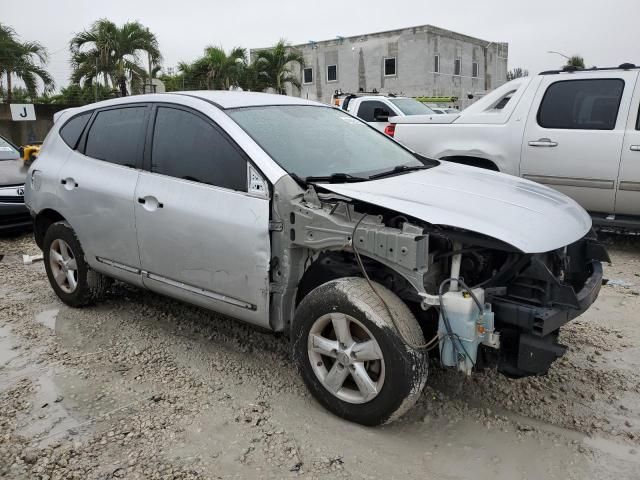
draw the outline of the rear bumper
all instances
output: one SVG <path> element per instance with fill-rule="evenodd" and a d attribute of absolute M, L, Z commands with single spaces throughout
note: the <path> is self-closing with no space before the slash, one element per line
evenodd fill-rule
<path fill-rule="evenodd" d="M 23 203 L 0 203 L 0 233 L 9 233 L 32 229 L 32 219 L 29 211 Z"/>

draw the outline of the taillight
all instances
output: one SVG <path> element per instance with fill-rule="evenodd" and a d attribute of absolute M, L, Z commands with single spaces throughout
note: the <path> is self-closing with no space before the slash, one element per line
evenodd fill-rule
<path fill-rule="evenodd" d="M 384 133 L 391 137 L 394 137 L 396 125 L 394 124 L 389 124 L 385 127 L 384 132 Z"/>

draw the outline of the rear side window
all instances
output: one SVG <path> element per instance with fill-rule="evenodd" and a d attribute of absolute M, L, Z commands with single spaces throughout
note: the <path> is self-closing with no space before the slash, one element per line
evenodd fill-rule
<path fill-rule="evenodd" d="M 87 112 L 76 116 L 67 121 L 60 130 L 60 135 L 64 141 L 71 149 L 75 149 L 82 134 L 93 112 Z"/>
<path fill-rule="evenodd" d="M 569 129 L 604 130 L 614 130 L 624 87 L 624 81 L 620 79 L 594 79 L 592 80 L 577 80 L 559 81 L 550 85 L 546 91 L 538 112 L 538 124 L 544 128 Z"/>
<path fill-rule="evenodd" d="M 363 101 L 360 105 L 357 116 L 363 120 L 367 122 L 372 122 L 376 121 L 374 117 L 374 112 L 376 108 L 379 108 L 386 111 L 391 115 L 394 115 L 390 108 L 385 104 L 381 102 L 377 101 Z"/>
<path fill-rule="evenodd" d="M 640 130 L 640 106 L 639 108 L 636 123 L 636 130 Z"/>
<path fill-rule="evenodd" d="M 97 159 L 124 166 L 135 167 L 139 164 L 140 154 L 145 134 L 145 106 L 130 107 L 106 110 L 98 113 L 88 132 L 85 151 L 86 155 Z"/>
<path fill-rule="evenodd" d="M 188 111 L 167 107 L 159 107 L 157 111 L 153 138 L 151 170 L 156 173 L 240 191 L 247 191 L 247 161 L 234 144 L 210 122 Z"/>

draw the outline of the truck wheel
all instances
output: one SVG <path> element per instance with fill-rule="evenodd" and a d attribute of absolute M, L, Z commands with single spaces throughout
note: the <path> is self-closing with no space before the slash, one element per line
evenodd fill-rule
<path fill-rule="evenodd" d="M 111 282 L 109 278 L 90 269 L 85 260 L 82 248 L 72 228 L 68 223 L 63 221 L 52 224 L 46 231 L 43 243 L 43 250 L 45 269 L 52 288 L 60 299 L 66 304 L 73 307 L 81 307 L 102 298 Z"/>
<path fill-rule="evenodd" d="M 378 283 L 373 284 L 394 315 L 395 323 L 404 335 L 400 336 L 385 306 L 364 278 L 349 277 L 327 282 L 306 295 L 296 310 L 292 331 L 293 351 L 294 359 L 309 390 L 322 405 L 335 414 L 353 422 L 371 426 L 393 421 L 407 411 L 417 400 L 427 380 L 428 355 L 422 351 L 412 350 L 402 338 L 414 345 L 424 344 L 423 334 L 417 321 L 407 306 L 392 292 Z"/>

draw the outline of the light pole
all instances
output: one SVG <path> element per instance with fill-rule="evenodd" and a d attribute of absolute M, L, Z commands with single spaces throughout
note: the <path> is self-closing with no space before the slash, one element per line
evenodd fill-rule
<path fill-rule="evenodd" d="M 570 57 L 560 52 L 556 51 L 547 51 L 547 53 L 560 55 L 561 56 L 568 60 L 570 60 Z"/>

